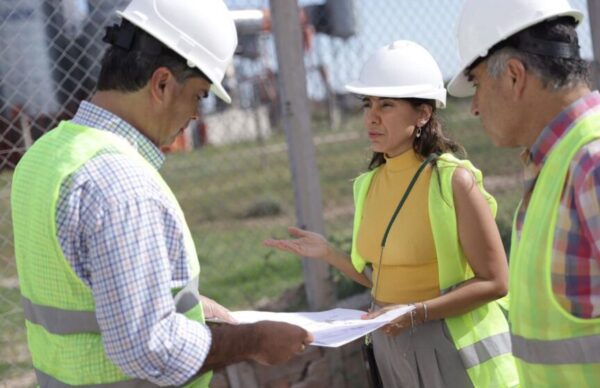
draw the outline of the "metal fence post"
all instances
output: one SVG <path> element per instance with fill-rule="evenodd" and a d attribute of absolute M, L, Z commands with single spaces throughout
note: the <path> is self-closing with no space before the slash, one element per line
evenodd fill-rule
<path fill-rule="evenodd" d="M 322 202 L 318 171 L 316 165 L 315 150 L 311 130 L 311 118 L 306 83 L 306 74 L 301 37 L 301 30 L 297 0 L 270 0 L 270 4 L 277 57 L 279 77 L 279 96 L 281 103 L 283 125 L 286 133 L 295 197 L 297 223 L 302 227 L 315 232 L 324 233 L 324 223 L 322 215 Z M 328 265 L 322 262 L 304 258 L 303 263 L 306 295 L 310 309 L 317 310 L 329 307 L 333 304 L 334 298 Z"/>
<path fill-rule="evenodd" d="M 591 35 L 593 55 L 592 66 L 592 76 L 594 84 L 592 89 L 600 89 L 600 14 L 600 2 L 593 0 L 588 0 L 587 3 Z"/>

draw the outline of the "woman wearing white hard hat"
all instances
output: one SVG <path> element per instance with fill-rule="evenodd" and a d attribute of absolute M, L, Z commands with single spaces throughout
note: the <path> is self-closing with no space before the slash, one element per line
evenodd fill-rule
<path fill-rule="evenodd" d="M 461 153 L 462 147 L 445 136 L 436 117 L 436 108 L 445 108 L 446 92 L 439 66 L 425 48 L 411 41 L 397 41 L 376 51 L 363 66 L 358 80 L 347 85 L 347 90 L 362 97 L 365 123 L 373 154 L 368 171 L 354 181 L 355 218 L 351 256 L 332 247 L 321 235 L 295 228 L 289 229 L 295 240 L 266 240 L 265 245 L 322 260 L 336 267 L 354 280 L 372 289 L 373 309 L 365 318 L 372 318 L 399 305 L 411 305 L 413 309 L 372 334 L 374 354 L 383 387 L 509 387 L 518 385 L 506 320 L 496 300 L 504 296 L 507 289 L 507 261 L 494 218 L 496 202 L 483 188 L 481 172 L 468 161 L 458 159 L 453 153 Z M 363 272 L 367 264 L 373 267 L 371 280 Z"/>

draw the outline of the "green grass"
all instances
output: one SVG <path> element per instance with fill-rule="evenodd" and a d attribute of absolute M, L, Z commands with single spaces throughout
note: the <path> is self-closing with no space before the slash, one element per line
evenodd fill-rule
<path fill-rule="evenodd" d="M 280 134 L 270 138 L 262 149 L 252 144 L 231 146 L 218 149 L 208 147 L 191 153 L 170 155 L 163 172 L 167 180 L 179 198 L 195 237 L 203 267 L 203 292 L 231 307 L 248 307 L 261 298 L 277 297 L 286 287 L 292 287 L 302 281 L 302 267 L 297 258 L 262 248 L 260 244 L 262 239 L 273 236 L 285 237 L 285 227 L 294 223 L 293 190 L 285 147 L 279 147 L 285 140 Z M 352 188 L 351 179 L 365 169 L 369 155 L 360 116 L 346 116 L 343 127 L 338 133 L 327 130 L 325 121 L 317 121 L 313 129 L 317 146 L 317 158 L 328 237 L 349 248 L 352 220 Z M 449 134 L 466 147 L 471 160 L 484 172 L 484 176 L 515 174 L 519 169 L 518 150 L 504 150 L 493 147 L 481 129 L 478 120 L 466 113 L 466 103 L 454 101 L 451 109 L 441 112 Z M 518 186 L 492 190 L 499 203 L 498 223 L 506 245 L 509 241 L 512 212 L 518 199 Z M 332 280 L 336 282 L 338 296 L 355 292 L 337 273 L 333 271 Z M 246 216 L 254 209 L 266 204 L 275 214 L 262 218 L 250 219 Z M 323 138 L 337 135 L 344 135 L 345 140 L 336 142 L 323 142 Z"/>
<path fill-rule="evenodd" d="M 519 149 L 508 149 L 495 147 L 484 132 L 479 120 L 471 115 L 468 110 L 470 104 L 468 99 L 455 99 L 451 98 L 447 109 L 440 111 L 440 116 L 446 128 L 445 132 L 452 138 L 460 143 L 466 148 L 469 159 L 480 169 L 484 172 L 484 175 L 498 175 L 513 174 L 521 170 L 521 165 L 518 156 L 521 150 Z"/>
<path fill-rule="evenodd" d="M 508 256 L 511 238 L 511 233 L 513 216 L 521 198 L 522 191 L 520 186 L 515 186 L 496 190 L 492 193 L 495 197 L 498 203 L 498 211 L 496 221 L 501 235 L 505 250 Z"/>
<path fill-rule="evenodd" d="M 10 190 L 10 184 L 12 177 L 12 172 L 7 171 L 0 173 L 0 277 L 4 277 L 15 276 L 16 272 L 13 256 L 13 246 L 12 227 L 10 215 L 10 202 L 9 198 Z"/>
<path fill-rule="evenodd" d="M 286 226 L 295 224 L 294 194 L 284 135 L 274 134 L 261 145 L 249 143 L 220 147 L 206 147 L 187 153 L 169 155 L 162 172 L 180 202 L 195 240 L 201 265 L 201 292 L 232 309 L 250 308 L 281 296 L 284 292 L 301 284 L 303 277 L 302 263 L 297 257 L 261 247 L 264 238 L 286 236 Z M 335 132 L 327 129 L 327 123 L 322 120 L 315 121 L 313 130 L 317 147 L 316 153 L 321 185 L 325 224 L 328 237 L 342 249 L 349 251 L 352 231 L 352 179 L 365 169 L 370 157 L 360 115 L 346 115 L 341 129 Z M 470 158 L 483 172 L 484 176 L 511 175 L 519 171 L 518 150 L 504 150 L 493 147 L 481 129 L 478 120 L 467 114 L 467 102 L 452 101 L 448 110 L 441 112 L 448 134 L 466 147 Z M 25 338 L 17 288 L 0 288 L 0 349 L 24 347 Z M 4 171 L 0 176 L 0 229 L 0 280 L 15 276 L 8 196 L 10 173 Z M 500 204 L 497 220 L 505 245 L 509 242 L 512 214 L 520 195 L 520 187 L 516 185 L 500 186 L 490 190 Z M 28 369 L 28 359 L 0 351 L 0 380 Z M 364 290 L 332 269 L 331 278 L 339 299 Z M 305 300 L 293 300 L 289 309 L 305 309 Z M 332 141 L 337 135 L 342 140 Z"/>
<path fill-rule="evenodd" d="M 201 289 L 207 295 L 228 306 L 241 308 L 251 306 L 258 301 L 265 298 L 275 298 L 285 290 L 298 284 L 302 281 L 302 268 L 300 260 L 290 255 L 277 253 L 265 248 L 261 248 L 261 241 L 271 235 L 276 236 L 279 229 L 264 229 L 259 232 L 254 232 L 238 227 L 233 227 L 220 229 L 203 228 L 195 235 L 202 235 L 202 242 L 196 240 L 200 253 L 203 246 L 207 252 L 212 252 L 212 257 L 202 253 L 199 256 L 202 271 L 201 280 Z"/>
<path fill-rule="evenodd" d="M 23 313 L 20 307 L 20 293 L 18 289 L 14 288 L 0 288 L 0 326 L 3 330 L 0 330 L 0 381 L 31 371 L 31 362 L 29 354 L 26 348 L 26 337 L 24 327 L 24 320 Z"/>

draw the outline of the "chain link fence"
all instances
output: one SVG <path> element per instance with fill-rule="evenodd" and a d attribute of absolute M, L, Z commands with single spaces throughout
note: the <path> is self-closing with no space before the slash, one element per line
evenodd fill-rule
<path fill-rule="evenodd" d="M 199 108 L 202 117 L 191 124 L 170 148 L 163 174 L 180 201 L 197 244 L 202 270 L 202 292 L 231 308 L 247 307 L 280 310 L 304 308 L 302 266 L 298 258 L 261 248 L 263 238 L 287 236 L 286 225 L 295 225 L 294 194 L 288 159 L 286 139 L 280 117 L 277 65 L 267 1 L 225 0 L 235 13 L 241 44 L 224 83 L 235 101 L 227 107 L 211 96 Z M 26 149 L 59 121 L 74 115 L 79 102 L 91 96 L 105 44 L 101 43 L 105 26 L 117 21 L 114 11 L 125 7 L 127 0 L 0 0 L 0 386 L 14 387 L 35 385 L 28 354 L 15 265 L 10 213 L 10 189 L 13 168 Z M 458 68 L 458 56 L 453 31 L 463 0 L 434 0 L 300 1 L 308 92 L 312 111 L 312 125 L 323 200 L 323 213 L 328 237 L 342 248 L 349 249 L 353 213 L 351 179 L 365 169 L 369 154 L 363 134 L 358 100 L 344 92 L 344 84 L 356 78 L 363 62 L 377 48 L 398 39 L 414 40 L 430 50 L 448 80 Z M 489 177 L 489 182 L 500 203 L 499 225 L 506 235 L 512 208 L 518 196 L 515 175 L 519 168 L 513 151 L 494 150 L 468 111 L 468 101 L 450 100 L 443 117 L 449 132 L 465 144 L 472 157 Z M 333 271 L 331 275 L 338 300 L 361 290 Z M 583 57 L 593 59 L 588 17 L 579 29 Z M 571 0 L 572 5 L 588 14 L 586 0 Z"/>

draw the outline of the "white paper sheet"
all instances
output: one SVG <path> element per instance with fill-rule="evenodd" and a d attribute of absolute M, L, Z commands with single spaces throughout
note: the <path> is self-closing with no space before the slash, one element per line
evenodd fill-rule
<path fill-rule="evenodd" d="M 338 308 L 320 312 L 308 312 L 282 313 L 255 311 L 240 311 L 232 312 L 233 317 L 241 323 L 252 323 L 264 320 L 276 321 L 289 323 L 300 326 L 314 335 L 314 341 L 311 345 L 327 347 L 338 347 L 363 336 L 383 326 L 394 319 L 413 310 L 415 306 L 403 306 L 370 320 L 360 318 L 366 311 Z"/>

